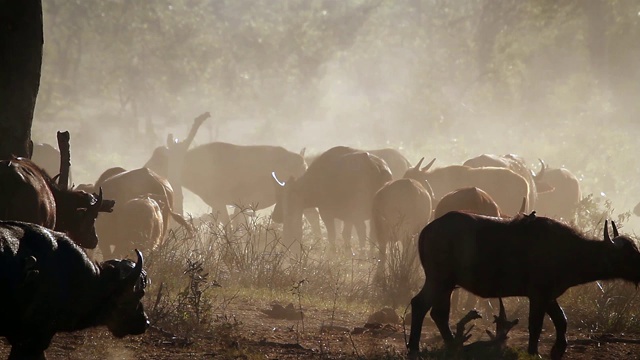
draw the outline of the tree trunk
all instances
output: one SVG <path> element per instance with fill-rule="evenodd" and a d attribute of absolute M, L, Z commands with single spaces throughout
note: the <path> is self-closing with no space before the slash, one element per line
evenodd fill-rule
<path fill-rule="evenodd" d="M 0 0 L 0 159 L 6 159 L 14 156 L 30 157 L 32 146 L 30 137 L 34 110 L 40 82 L 44 38 L 43 33 L 42 7 L 41 0 Z"/>

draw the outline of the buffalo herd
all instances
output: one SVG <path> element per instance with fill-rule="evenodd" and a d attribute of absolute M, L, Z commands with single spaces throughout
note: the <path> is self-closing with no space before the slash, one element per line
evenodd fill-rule
<path fill-rule="evenodd" d="M 556 299 L 570 287 L 595 280 L 617 278 L 640 283 L 640 253 L 633 239 L 619 235 L 613 222 L 614 239 L 610 239 L 606 221 L 603 240 L 587 238 L 572 227 L 582 195 L 578 178 L 565 168 L 549 168 L 543 160 L 537 173 L 520 156 L 483 154 L 459 164 L 434 167 L 435 159 L 423 166 L 424 157 L 413 165 L 399 150 L 389 148 L 366 150 L 337 145 L 313 157 L 271 145 L 236 145 L 217 141 L 189 148 L 198 128 L 209 115 L 205 113 L 195 120 L 188 137 L 180 143 L 171 137 L 165 146 L 157 148 L 143 167 L 130 170 L 115 166 L 102 172 L 94 183 L 69 186 L 70 172 L 59 178 L 49 176 L 64 168 L 60 153 L 51 155 L 55 148 L 44 146 L 35 159 L 13 158 L 0 161 L 0 289 L 4 292 L 0 302 L 0 332 L 12 346 L 10 359 L 42 359 L 54 333 L 106 325 L 115 336 L 143 333 L 149 324 L 141 303 L 147 281 L 142 254 L 162 243 L 172 219 L 189 230 L 191 225 L 183 218 L 182 186 L 202 199 L 226 226 L 233 226 L 226 207 L 250 206 L 256 210 L 273 207 L 272 221 L 282 224 L 282 248 L 296 253 L 305 246 L 303 218 L 310 222 L 314 233 L 321 236 L 320 219 L 325 227 L 329 251 L 338 251 L 338 220 L 342 225 L 342 246 L 351 252 L 351 232 L 354 227 L 359 241 L 358 251 L 377 257 L 384 266 L 388 244 L 399 242 L 406 247 L 412 238 L 419 240 L 417 250 L 427 281 L 411 302 L 413 313 L 408 347 L 410 356 L 417 356 L 422 322 L 428 310 L 447 345 L 455 341 L 448 324 L 452 290 L 459 286 L 482 298 L 525 296 L 530 299 L 528 353 L 536 354 L 544 314 L 551 316 L 557 333 L 551 356 L 557 360 L 565 353 L 567 320 Z M 135 251 L 138 261 L 118 260 L 90 261 L 83 249 L 99 248 L 104 259 L 122 259 Z"/>

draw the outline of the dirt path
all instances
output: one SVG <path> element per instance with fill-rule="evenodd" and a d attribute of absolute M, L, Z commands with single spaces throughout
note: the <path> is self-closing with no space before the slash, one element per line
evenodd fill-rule
<path fill-rule="evenodd" d="M 220 322 L 216 333 L 187 342 L 153 327 L 145 335 L 115 340 L 106 329 L 94 329 L 68 334 L 58 334 L 47 352 L 48 360 L 77 359 L 120 359 L 124 360 L 141 359 L 356 359 L 402 359 L 405 352 L 402 326 L 388 326 L 384 329 L 368 330 L 363 333 L 353 334 L 342 329 L 351 331 L 363 325 L 363 316 L 359 314 L 334 313 L 333 330 L 322 332 L 320 328 L 328 326 L 332 313 L 307 308 L 304 325 L 299 321 L 271 319 L 257 309 L 244 305 L 230 311 L 239 322 L 230 321 Z M 610 336 L 601 336 L 599 341 L 591 339 L 585 334 L 570 332 L 570 345 L 564 360 L 611 359 L 640 359 L 640 335 L 615 334 Z M 527 329 L 517 327 L 510 334 L 508 345 L 524 354 L 527 342 Z M 441 343 L 434 328 L 428 327 L 423 330 L 423 344 L 439 347 Z M 540 348 L 543 358 L 547 358 L 554 336 L 553 331 L 545 331 L 542 337 Z M 9 347 L 4 341 L 0 346 L 0 359 L 8 356 Z M 631 343 L 611 342 L 618 338 L 628 339 Z M 479 323 L 475 334 L 480 334 L 485 328 Z"/>

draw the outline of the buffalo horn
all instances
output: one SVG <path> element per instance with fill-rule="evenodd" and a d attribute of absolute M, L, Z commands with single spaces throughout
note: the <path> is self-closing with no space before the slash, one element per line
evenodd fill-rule
<path fill-rule="evenodd" d="M 135 249 L 136 254 L 138 259 L 134 268 L 131 272 L 123 281 L 122 285 L 124 289 L 129 289 L 134 287 L 139 279 L 143 269 L 143 256 L 141 252 L 137 249 Z"/>
<path fill-rule="evenodd" d="M 613 231 L 614 238 L 619 236 L 618 230 L 616 225 L 614 221 L 611 222 L 611 223 Z"/>
<path fill-rule="evenodd" d="M 425 166 L 420 170 L 423 172 L 425 172 L 429 170 L 432 166 L 436 160 L 436 158 L 433 159 Z"/>
<path fill-rule="evenodd" d="M 526 195 L 524 198 L 523 196 L 523 199 L 519 213 L 525 213 L 526 209 L 527 201 Z"/>
<path fill-rule="evenodd" d="M 611 240 L 608 230 L 608 220 L 605 220 L 604 225 L 604 240 L 608 242 L 613 243 Z"/>
<path fill-rule="evenodd" d="M 92 208 L 96 210 L 96 212 L 99 212 L 103 202 L 103 194 L 102 187 L 99 188 L 99 193 L 98 193 L 96 202 L 92 206 Z"/>
<path fill-rule="evenodd" d="M 545 164 L 543 160 L 539 158 L 540 159 L 538 159 L 541 165 L 540 171 L 535 176 L 535 178 L 540 179 L 542 178 L 548 166 Z"/>
<path fill-rule="evenodd" d="M 424 160 L 424 158 L 423 156 L 415 166 L 414 169 L 417 170 L 419 169 L 421 165 Z"/>
<path fill-rule="evenodd" d="M 272 171 L 272 176 L 274 179 L 279 185 L 284 187 L 285 185 L 285 183 L 279 180 L 276 175 L 275 171 Z"/>

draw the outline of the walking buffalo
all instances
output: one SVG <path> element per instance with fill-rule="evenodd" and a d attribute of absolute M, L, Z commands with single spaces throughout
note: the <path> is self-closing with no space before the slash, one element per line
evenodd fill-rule
<path fill-rule="evenodd" d="M 550 316 L 556 329 L 556 340 L 551 351 L 551 359 L 560 359 L 566 350 L 567 344 L 566 334 L 567 322 L 565 315 L 557 300 L 570 287 L 598 280 L 622 279 L 638 285 L 640 281 L 640 253 L 637 242 L 628 237 L 619 235 L 613 223 L 614 239 L 610 239 L 606 220 L 604 228 L 604 241 L 586 237 L 566 224 L 549 218 L 532 215 L 519 215 L 510 219 L 483 216 L 462 212 L 450 212 L 426 226 L 420 234 L 418 249 L 426 280 L 422 290 L 411 300 L 412 312 L 411 330 L 408 346 L 410 357 L 417 357 L 423 320 L 430 309 L 431 315 L 447 345 L 452 345 L 456 342 L 449 327 L 450 295 L 457 285 L 483 298 L 496 297 L 525 296 L 529 298 L 529 336 L 528 353 L 538 354 L 538 345 L 545 313 Z"/>

